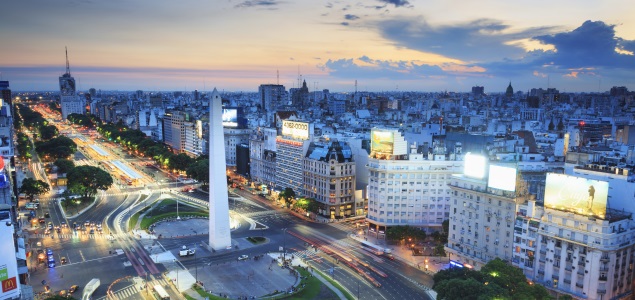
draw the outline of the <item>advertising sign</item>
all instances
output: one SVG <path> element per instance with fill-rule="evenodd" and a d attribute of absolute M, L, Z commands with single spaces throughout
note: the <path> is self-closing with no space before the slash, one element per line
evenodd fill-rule
<path fill-rule="evenodd" d="M 486 174 L 486 170 L 487 160 L 484 156 L 468 153 L 464 157 L 464 171 L 463 173 L 465 176 L 479 179 L 483 179 Z"/>
<path fill-rule="evenodd" d="M 488 183 L 488 187 L 493 188 L 499 189 L 512 192 L 515 191 L 516 185 L 516 176 L 517 172 L 516 168 L 508 166 L 494 165 L 490 165 L 489 168 Z"/>
<path fill-rule="evenodd" d="M 546 186 L 544 200 L 545 207 L 560 210 L 571 212 L 583 215 L 591 215 L 603 218 L 606 214 L 609 184 L 605 181 L 600 181 L 560 174 L 552 173 L 548 173 L 546 179 Z"/>
<path fill-rule="evenodd" d="M 17 289 L 17 284 L 16 277 L 14 277 L 4 280 L 2 280 L 2 292 L 4 293 Z"/>
<path fill-rule="evenodd" d="M 309 139 L 310 132 L 309 131 L 309 123 L 283 120 L 282 135 L 287 136 L 291 136 L 295 138 L 306 140 Z"/>
<path fill-rule="evenodd" d="M 237 109 L 233 108 L 223 108 L 222 113 L 222 125 L 225 127 L 238 127 L 238 114 Z"/>
<path fill-rule="evenodd" d="M 389 154 L 393 154 L 394 142 L 394 133 L 391 131 L 385 131 L 377 129 L 373 129 L 371 133 L 371 152 Z"/>

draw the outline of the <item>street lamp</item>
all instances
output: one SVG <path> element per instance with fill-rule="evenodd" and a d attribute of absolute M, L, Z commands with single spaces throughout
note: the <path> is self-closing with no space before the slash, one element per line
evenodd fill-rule
<path fill-rule="evenodd" d="M 177 263 L 176 274 L 176 287 L 178 293 L 179 290 L 179 285 L 178 287 L 179 278 L 178 280 L 179 272 L 179 268 L 177 262 L 176 258 L 175 260 L 174 258 L 173 261 L 176 265 Z"/>
<path fill-rule="evenodd" d="M 288 228 L 284 228 L 282 229 L 283 233 L 283 264 L 284 266 L 284 261 L 286 261 L 286 232 Z"/>

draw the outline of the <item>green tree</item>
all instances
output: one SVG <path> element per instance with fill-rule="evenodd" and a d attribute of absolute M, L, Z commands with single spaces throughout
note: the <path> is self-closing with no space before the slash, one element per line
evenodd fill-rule
<path fill-rule="evenodd" d="M 69 183 L 69 189 L 79 193 L 85 198 L 93 196 L 97 193 L 97 190 L 106 190 L 111 187 L 113 183 L 113 179 L 110 174 L 97 167 L 89 166 L 78 166 L 70 170 L 67 175 L 67 179 Z"/>
<path fill-rule="evenodd" d="M 58 135 L 58 128 L 52 125 L 47 125 L 49 126 L 40 126 L 39 130 L 40 136 L 41 139 L 45 140 L 49 140 L 53 138 Z"/>
<path fill-rule="evenodd" d="M 181 171 L 185 171 L 193 164 L 195 160 L 187 155 L 183 153 L 179 153 L 181 154 L 171 156 L 169 159 L 168 167 L 171 169 Z"/>
<path fill-rule="evenodd" d="M 295 191 L 291 188 L 288 187 L 279 193 L 278 198 L 279 199 L 284 199 L 287 204 L 287 206 L 288 208 L 291 203 L 291 201 L 295 199 L 296 195 Z"/>
<path fill-rule="evenodd" d="M 31 201 L 33 200 L 35 195 L 39 195 L 44 194 L 50 191 L 50 186 L 45 182 L 40 180 L 36 180 L 31 178 L 25 178 L 22 182 L 20 189 L 20 193 L 24 193 Z"/>
<path fill-rule="evenodd" d="M 58 173 L 63 174 L 67 173 L 75 167 L 75 165 L 73 161 L 66 159 L 57 159 L 54 163 L 54 165 L 58 167 Z"/>
<path fill-rule="evenodd" d="M 209 182 L 209 160 L 201 160 L 194 163 L 186 170 L 187 176 L 200 182 L 204 185 L 207 185 Z"/>
<path fill-rule="evenodd" d="M 442 244 L 438 244 L 435 246 L 434 253 L 435 255 L 440 256 L 446 256 L 446 251 L 445 253 L 444 245 Z"/>

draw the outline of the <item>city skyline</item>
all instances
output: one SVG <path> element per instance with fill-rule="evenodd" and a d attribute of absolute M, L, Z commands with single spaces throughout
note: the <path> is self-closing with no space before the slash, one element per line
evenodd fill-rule
<path fill-rule="evenodd" d="M 307 81 L 310 90 L 354 91 L 357 79 L 358 90 L 379 91 L 469 91 L 473 85 L 485 86 L 485 92 L 503 92 L 511 80 L 515 91 L 552 87 L 568 92 L 604 92 L 615 86 L 626 86 L 632 90 L 635 71 L 635 22 L 628 18 L 635 10 L 627 1 L 618 0 L 599 3 L 588 1 L 523 1 L 511 3 L 492 1 L 473 3 L 450 1 L 428 3 L 417 0 L 400 0 L 296 2 L 272 0 L 226 1 L 212 3 L 182 2 L 123 3 L 117 2 L 65 1 L 53 3 L 37 0 L 6 3 L 3 7 L 12 12 L 0 19 L 0 37 L 7 42 L 0 45 L 0 77 L 10 81 L 13 90 L 59 90 L 57 77 L 65 72 L 64 47 L 68 45 L 71 73 L 77 80 L 78 90 L 195 90 L 256 91 L 258 85 L 278 82 L 288 88 L 298 87 L 298 73 Z"/>

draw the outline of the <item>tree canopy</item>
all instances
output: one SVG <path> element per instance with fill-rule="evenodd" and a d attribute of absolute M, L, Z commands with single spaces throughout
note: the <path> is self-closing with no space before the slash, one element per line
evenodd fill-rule
<path fill-rule="evenodd" d="M 186 172 L 187 176 L 200 182 L 204 185 L 207 185 L 209 182 L 209 160 L 205 159 L 206 160 L 200 160 L 195 162 L 188 167 Z"/>
<path fill-rule="evenodd" d="M 44 194 L 50 190 L 50 186 L 45 182 L 40 180 L 36 180 L 31 178 L 25 178 L 22 182 L 20 189 L 20 193 L 24 193 L 30 200 L 33 200 L 34 196 Z"/>
<path fill-rule="evenodd" d="M 75 142 L 71 139 L 67 137 L 63 136 L 59 136 L 47 141 L 41 141 L 36 143 L 36 150 L 39 155 L 49 161 L 54 161 L 61 158 L 65 159 L 69 157 L 77 151 L 77 146 Z"/>
<path fill-rule="evenodd" d="M 285 199 L 286 202 L 289 203 L 289 201 L 295 199 L 296 195 L 295 191 L 292 188 L 288 187 L 279 193 L 278 198 L 279 199 Z"/>
<path fill-rule="evenodd" d="M 453 268 L 446 270 L 438 271 L 433 277 L 435 283 L 433 288 L 438 294 L 439 299 L 453 300 L 466 299 L 480 300 L 491 299 L 551 299 L 548 292 L 543 286 L 529 283 L 523 273 L 521 269 L 517 268 L 506 263 L 500 259 L 497 258 L 484 265 L 480 272 L 465 268 Z"/>
<path fill-rule="evenodd" d="M 76 166 L 72 160 L 65 159 L 59 158 L 61 159 L 57 159 L 54 163 L 54 165 L 58 167 L 58 173 L 63 174 L 67 173 Z"/>
<path fill-rule="evenodd" d="M 85 198 L 96 195 L 97 190 L 107 190 L 113 183 L 113 179 L 110 174 L 97 167 L 91 166 L 78 166 L 67 172 L 67 177 L 69 189 L 80 194 Z"/>

